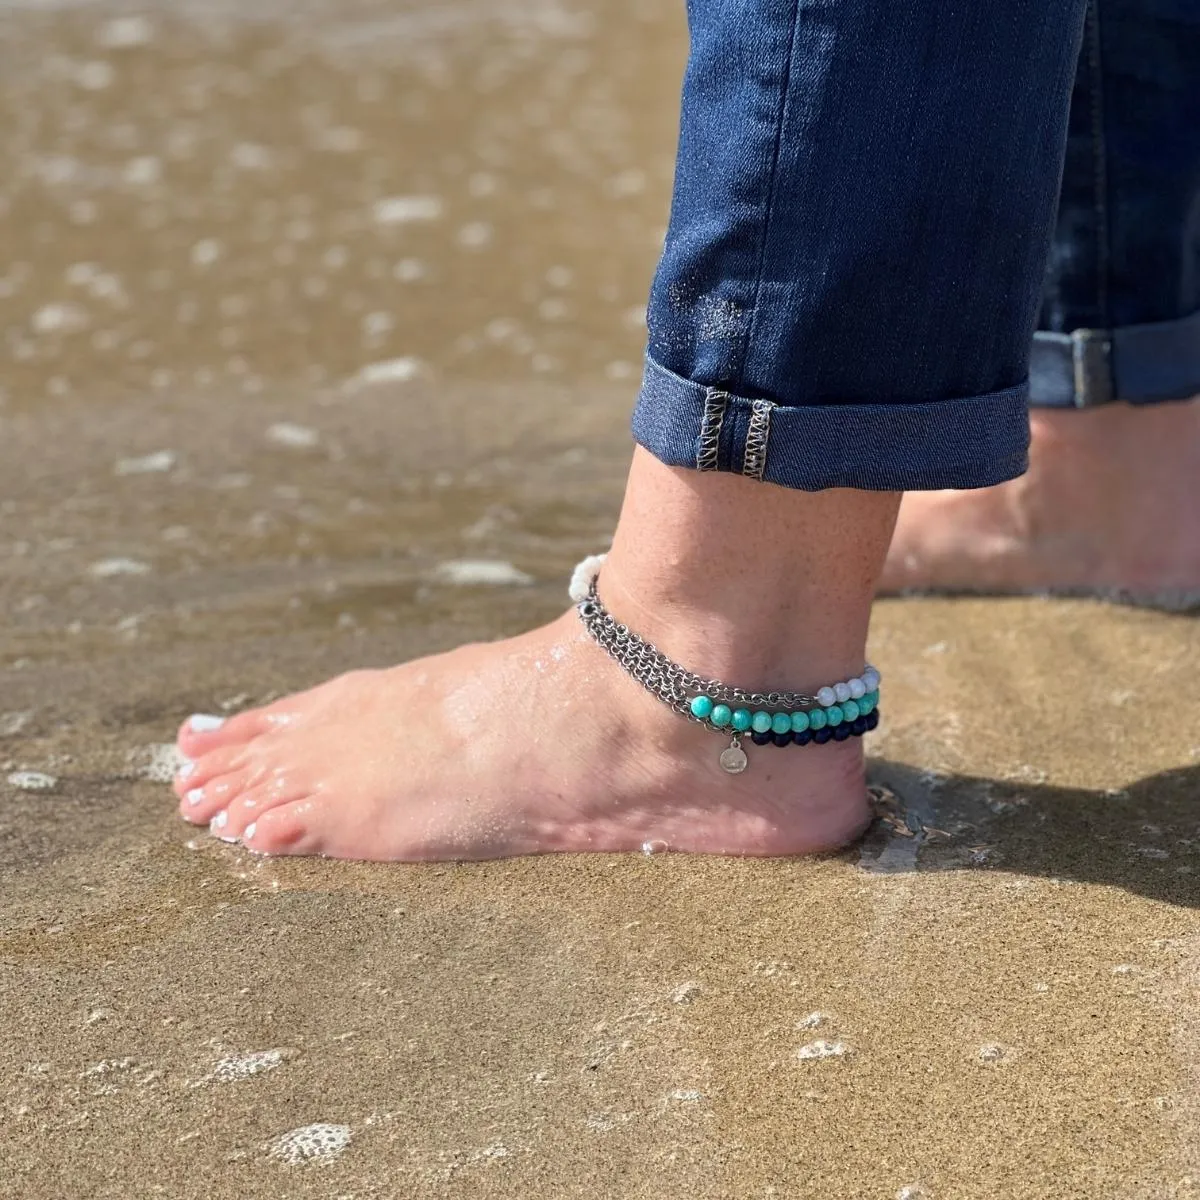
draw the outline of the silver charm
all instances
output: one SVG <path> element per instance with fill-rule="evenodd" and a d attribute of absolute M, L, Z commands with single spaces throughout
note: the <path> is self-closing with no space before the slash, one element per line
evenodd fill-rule
<path fill-rule="evenodd" d="M 720 755 L 720 764 L 723 770 L 730 774 L 739 774 L 746 770 L 748 763 L 748 758 L 745 752 L 741 747 L 739 737 L 735 734 L 730 745 Z"/>

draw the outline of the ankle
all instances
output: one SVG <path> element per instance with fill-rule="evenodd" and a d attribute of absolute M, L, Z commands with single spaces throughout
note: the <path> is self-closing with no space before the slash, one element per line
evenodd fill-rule
<path fill-rule="evenodd" d="M 600 582 L 601 595 L 612 614 L 690 670 L 753 690 L 805 690 L 861 673 L 872 600 L 899 504 L 899 495 L 845 490 L 805 493 L 718 473 L 702 474 L 668 468 L 640 451 L 632 468 L 621 519 Z"/>
<path fill-rule="evenodd" d="M 1187 401 L 1139 406 L 1116 404 L 1088 411 L 1037 409 L 1031 410 L 1032 447 L 1035 467 L 1039 458 L 1058 467 L 1059 474 L 1101 470 L 1108 479 L 1124 477 L 1142 483 L 1141 468 L 1181 460 L 1200 461 L 1200 398 Z"/>
<path fill-rule="evenodd" d="M 748 595 L 754 592 L 753 580 L 746 579 L 747 612 L 738 614 L 736 601 L 727 605 L 702 602 L 695 597 L 672 594 L 657 586 L 642 591 L 638 573 L 629 578 L 624 560 L 607 561 L 599 579 L 600 597 L 613 616 L 682 666 L 699 675 L 754 691 L 807 690 L 861 673 L 864 667 L 869 613 L 869 597 L 858 612 L 847 606 L 833 629 L 826 622 L 806 621 L 782 599 L 769 615 L 756 610 Z"/>

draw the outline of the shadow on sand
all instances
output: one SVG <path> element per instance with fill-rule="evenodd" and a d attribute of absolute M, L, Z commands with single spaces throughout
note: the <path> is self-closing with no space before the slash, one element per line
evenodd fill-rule
<path fill-rule="evenodd" d="M 934 776 L 886 759 L 871 762 L 868 781 L 883 800 L 882 815 L 860 844 L 860 865 L 872 872 L 934 871 L 970 868 L 1110 885 L 1182 907 L 1200 907 L 1200 766 L 1184 767 L 1147 777 L 1126 788 L 1102 791 L 1057 787 L 1041 783 L 958 776 Z"/>

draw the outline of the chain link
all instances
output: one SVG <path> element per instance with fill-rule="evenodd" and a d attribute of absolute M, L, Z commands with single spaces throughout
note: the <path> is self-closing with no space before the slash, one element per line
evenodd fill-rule
<path fill-rule="evenodd" d="M 593 578 L 588 594 L 577 606 L 580 619 L 591 636 L 622 668 L 646 689 L 677 712 L 701 724 L 709 724 L 691 713 L 690 703 L 695 696 L 704 695 L 727 705 L 775 712 L 811 708 L 819 703 L 814 697 L 798 692 L 753 693 L 728 685 L 719 680 L 703 678 L 677 664 L 648 642 L 614 619 L 598 597 L 597 580 Z"/>

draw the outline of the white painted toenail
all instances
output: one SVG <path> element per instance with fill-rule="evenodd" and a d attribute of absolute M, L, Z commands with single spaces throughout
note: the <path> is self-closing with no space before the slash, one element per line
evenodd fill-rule
<path fill-rule="evenodd" d="M 243 833 L 243 840 L 247 841 L 253 837 L 256 829 L 256 823 L 252 821 L 245 829 Z"/>
<path fill-rule="evenodd" d="M 235 843 L 240 839 L 236 836 L 228 835 L 222 832 L 228 822 L 228 812 L 222 809 L 210 822 L 209 830 L 211 834 L 217 837 L 222 841 L 228 843 Z"/>
<path fill-rule="evenodd" d="M 189 790 L 186 796 L 187 802 L 191 805 L 198 805 L 204 798 L 204 792 L 202 788 L 196 788 Z"/>
<path fill-rule="evenodd" d="M 206 714 L 195 714 L 190 717 L 189 723 L 192 731 L 196 733 L 203 733 L 217 730 L 226 722 L 224 717 Z"/>
<path fill-rule="evenodd" d="M 178 772 L 178 777 L 182 779 L 187 779 L 194 773 L 196 766 L 195 762 L 188 760 L 183 763 Z"/>

